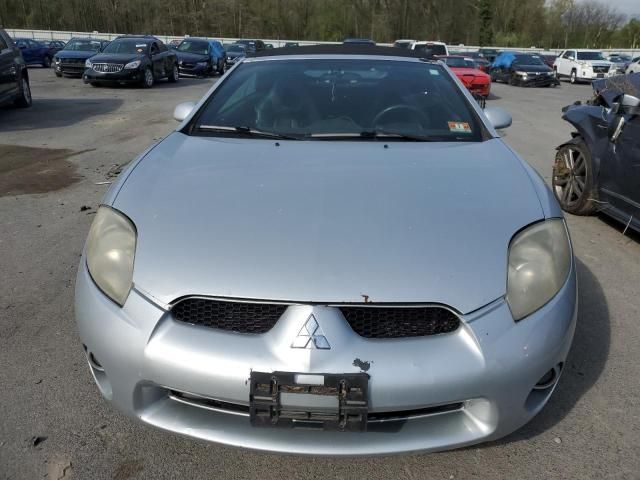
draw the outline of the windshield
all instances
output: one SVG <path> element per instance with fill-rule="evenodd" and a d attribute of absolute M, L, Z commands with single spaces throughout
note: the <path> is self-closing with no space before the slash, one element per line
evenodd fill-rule
<path fill-rule="evenodd" d="M 546 65 L 541 57 L 534 55 L 516 55 L 514 61 L 514 65 Z"/>
<path fill-rule="evenodd" d="M 288 59 L 288 60 L 245 62 L 215 91 L 189 127 L 192 134 L 230 135 L 229 130 L 242 128 L 245 133 L 250 129 L 301 139 L 358 139 L 373 140 L 381 136 L 395 137 L 412 136 L 414 140 L 437 141 L 482 141 L 484 131 L 478 118 L 470 104 L 444 69 L 440 65 L 411 61 L 395 61 L 372 59 Z"/>
<path fill-rule="evenodd" d="M 601 52 L 583 51 L 578 51 L 577 54 L 577 59 L 580 60 L 605 60 Z"/>
<path fill-rule="evenodd" d="M 443 59 L 449 67 L 458 68 L 475 68 L 475 64 L 473 60 L 460 57 L 447 57 Z"/>
<path fill-rule="evenodd" d="M 229 45 L 226 49 L 227 52 L 234 52 L 245 53 L 246 51 L 245 47 L 242 45 Z"/>
<path fill-rule="evenodd" d="M 208 42 L 200 41 L 192 41 L 186 40 L 181 42 L 177 48 L 177 50 L 181 52 L 205 55 L 209 55 L 209 46 Z"/>
<path fill-rule="evenodd" d="M 65 50 L 70 51 L 90 51 L 97 52 L 101 47 L 101 41 L 85 40 L 71 40 L 64 48 Z"/>
<path fill-rule="evenodd" d="M 418 51 L 423 51 L 427 52 L 432 55 L 447 55 L 446 47 L 444 45 L 436 44 L 416 44 L 414 49 Z"/>
<path fill-rule="evenodd" d="M 120 40 L 115 40 L 108 45 L 102 53 L 123 54 L 141 54 L 146 52 L 149 44 L 143 40 L 135 39 L 124 39 Z"/>

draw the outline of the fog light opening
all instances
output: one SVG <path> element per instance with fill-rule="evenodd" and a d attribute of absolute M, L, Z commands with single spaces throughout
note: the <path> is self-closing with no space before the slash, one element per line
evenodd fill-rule
<path fill-rule="evenodd" d="M 562 364 L 558 364 L 543 375 L 534 387 L 534 390 L 545 390 L 554 386 L 558 380 L 562 366 Z"/>
<path fill-rule="evenodd" d="M 95 355 L 88 349 L 86 349 L 87 360 L 93 377 L 99 389 L 105 398 L 111 400 L 112 396 L 112 387 L 103 367 Z"/>
<path fill-rule="evenodd" d="M 104 369 L 92 352 L 88 352 L 88 360 L 92 368 L 100 372 L 104 372 Z"/>

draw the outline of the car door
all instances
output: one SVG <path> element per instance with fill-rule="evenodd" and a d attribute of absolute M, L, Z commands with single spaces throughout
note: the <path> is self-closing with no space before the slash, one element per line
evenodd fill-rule
<path fill-rule="evenodd" d="M 149 52 L 152 65 L 152 69 L 156 80 L 165 76 L 165 72 L 164 57 L 162 56 L 157 42 L 152 42 L 150 46 Z"/>
<path fill-rule="evenodd" d="M 614 150 L 615 164 L 614 168 L 617 181 L 618 193 L 624 197 L 623 201 L 627 203 L 628 208 L 635 210 L 635 216 L 640 215 L 640 115 L 636 115 L 628 119 L 624 128 L 616 143 Z"/>
<path fill-rule="evenodd" d="M 574 67 L 574 63 L 576 59 L 576 50 L 567 50 L 563 57 L 562 66 L 562 70 L 559 70 L 559 73 L 564 76 L 570 76 L 571 72 Z"/>
<path fill-rule="evenodd" d="M 16 40 L 16 46 L 19 48 L 26 63 L 31 63 L 32 61 L 32 53 L 27 40 Z"/>
<path fill-rule="evenodd" d="M 164 72 L 164 76 L 170 77 L 175 61 L 174 57 L 175 53 L 171 52 L 167 46 L 162 42 L 158 42 L 159 54 L 158 54 L 162 59 L 162 63 Z"/>
<path fill-rule="evenodd" d="M 15 53 L 10 39 L 6 38 L 0 31 L 0 101 L 6 100 L 6 97 L 11 96 L 14 92 L 17 84 L 16 81 L 16 66 L 14 60 Z"/>

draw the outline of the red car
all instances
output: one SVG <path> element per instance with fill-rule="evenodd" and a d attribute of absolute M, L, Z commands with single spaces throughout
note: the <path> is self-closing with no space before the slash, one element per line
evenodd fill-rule
<path fill-rule="evenodd" d="M 485 98 L 489 97 L 491 85 L 491 80 L 490 76 L 477 68 L 473 59 L 462 56 L 455 56 L 445 56 L 437 57 L 446 63 L 472 94 Z"/>

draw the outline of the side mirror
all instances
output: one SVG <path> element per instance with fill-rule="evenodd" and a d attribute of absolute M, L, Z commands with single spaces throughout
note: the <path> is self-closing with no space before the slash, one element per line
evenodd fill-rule
<path fill-rule="evenodd" d="M 618 112 L 627 115 L 631 116 L 635 116 L 640 114 L 640 99 L 632 95 L 626 94 L 622 94 L 617 100 L 619 107 Z"/>
<path fill-rule="evenodd" d="M 176 121 L 181 122 L 185 120 L 192 112 L 195 106 L 195 102 L 184 102 L 179 104 L 175 107 L 173 116 Z"/>
<path fill-rule="evenodd" d="M 503 129 L 507 128 L 512 125 L 512 117 L 507 111 L 502 108 L 498 107 L 488 107 L 484 109 L 484 113 L 486 117 L 489 121 L 492 126 L 496 129 Z"/>

